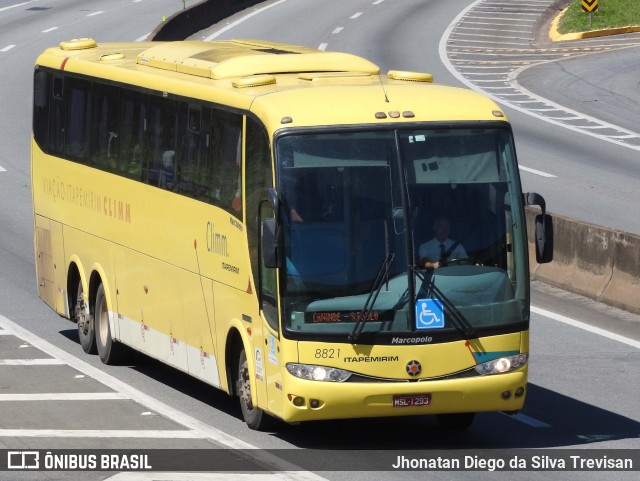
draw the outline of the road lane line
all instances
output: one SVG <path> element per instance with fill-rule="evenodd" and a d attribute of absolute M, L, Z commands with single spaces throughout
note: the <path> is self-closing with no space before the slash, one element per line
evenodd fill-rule
<path fill-rule="evenodd" d="M 640 342 L 630 338 L 602 329 L 553 312 L 538 307 L 532 306 L 530 311 L 540 315 L 572 326 L 622 343 L 640 349 Z"/>
<path fill-rule="evenodd" d="M 20 3 L 12 5 L 6 7 L 0 8 L 0 12 L 1 12 L 14 8 L 29 4 L 39 0 L 31 0 L 29 1 Z"/>
<path fill-rule="evenodd" d="M 63 365 L 67 363 L 59 359 L 51 358 L 44 358 L 42 359 L 0 359 L 0 366 L 33 366 L 56 365 Z"/>
<path fill-rule="evenodd" d="M 327 43 L 321 43 L 318 48 L 318 50 L 323 51 L 325 51 L 328 45 Z"/>
<path fill-rule="evenodd" d="M 58 29 L 58 27 L 53 27 L 46 29 L 40 32 L 43 33 L 48 33 L 52 31 L 54 31 Z"/>
<path fill-rule="evenodd" d="M 546 423 L 537 419 L 528 416 L 521 413 L 511 415 L 507 413 L 501 412 L 500 413 L 512 419 L 528 425 L 535 428 L 552 428 L 552 425 Z"/>
<path fill-rule="evenodd" d="M 351 19 L 356 19 L 362 15 L 364 13 L 362 12 L 358 12 L 356 13 L 349 18 Z"/>
<path fill-rule="evenodd" d="M 514 70 L 507 78 L 512 89 L 517 90 L 520 94 L 528 96 L 533 99 L 537 99 L 546 104 L 552 105 L 565 112 L 581 116 L 584 120 L 596 123 L 632 136 L 621 139 L 597 133 L 592 130 L 581 126 L 569 124 L 565 121 L 551 119 L 504 98 L 506 94 L 494 93 L 491 88 L 482 88 L 474 84 L 472 80 L 466 78 L 463 72 L 458 70 L 452 62 L 460 62 L 448 57 L 447 44 L 454 40 L 466 43 L 484 43 L 473 39 L 474 35 L 457 32 L 456 28 L 462 22 L 471 18 L 478 19 L 507 20 L 503 17 L 488 17 L 474 15 L 473 9 L 481 4 L 485 0 L 476 0 L 470 4 L 449 24 L 440 40 L 438 49 L 441 60 L 449 72 L 457 78 L 461 83 L 474 90 L 479 90 L 496 102 L 504 103 L 514 109 L 548 123 L 568 129 L 578 133 L 634 150 L 640 151 L 640 146 L 631 143 L 627 140 L 638 138 L 640 134 L 603 121 L 554 103 L 549 100 L 534 94 L 518 83 L 517 78 L 526 69 L 546 63 L 562 61 L 565 57 L 551 60 L 534 62 Z M 486 35 L 475 35 L 475 37 L 487 37 L 487 42 L 494 43 Z M 526 22 L 527 20 L 521 18 L 512 20 Z M 514 37 L 500 37 L 501 41 Z M 531 42 L 532 38 L 522 39 Z"/>
<path fill-rule="evenodd" d="M 15 45 L 9 45 L 5 47 L 1 49 L 0 48 L 0 52 L 7 52 L 17 46 Z"/>
<path fill-rule="evenodd" d="M 261 13 L 266 10 L 281 4 L 288 0 L 279 0 L 274 3 L 253 11 L 245 16 L 227 25 L 218 31 L 210 35 L 203 40 L 210 41 L 216 38 L 220 35 L 242 23 L 252 17 Z"/>
<path fill-rule="evenodd" d="M 337 34 L 341 32 L 344 28 L 345 27 L 338 27 L 332 31 L 332 34 Z"/>
<path fill-rule="evenodd" d="M 184 472 L 154 472 L 150 473 L 129 471 L 120 473 L 105 479 L 105 481 L 280 481 L 284 479 L 291 479 L 284 477 L 279 473 L 229 473 L 225 472 L 216 473 Z M 296 473 L 288 473 L 294 477 Z"/>
<path fill-rule="evenodd" d="M 102 11 L 96 11 L 98 12 L 94 12 L 87 15 L 85 16 L 90 17 L 99 15 L 106 12 Z"/>
<path fill-rule="evenodd" d="M 238 438 L 224 432 L 166 404 L 144 393 L 109 374 L 83 361 L 71 354 L 41 338 L 0 314 L 0 328 L 7 331 L 29 343 L 34 347 L 62 361 L 76 370 L 90 377 L 117 392 L 124 394 L 150 411 L 157 413 L 189 429 L 189 431 L 153 431 L 154 435 L 149 437 L 159 437 L 165 433 L 176 433 L 174 437 L 181 433 L 187 433 L 193 437 L 208 439 L 224 447 L 235 449 L 252 450 L 252 459 L 264 464 L 274 471 L 284 471 L 283 479 L 302 481 L 328 481 L 315 473 L 304 471 L 299 467 Z M 55 437 L 82 437 L 82 431 L 69 431 L 51 430 L 46 432 Z M 0 436 L 19 437 L 28 437 L 28 434 L 21 434 L 22 430 L 0 430 Z M 136 433 L 140 431 L 109 431 L 110 435 L 103 437 L 130 437 L 125 433 Z M 41 430 L 26 430 L 27 433 L 43 435 L 38 437 L 47 437 L 45 432 Z M 101 433 L 106 431 L 97 431 Z"/>
<path fill-rule="evenodd" d="M 12 394 L 0 394 L 0 402 L 8 402 L 41 401 L 75 401 L 108 400 L 129 400 L 129 398 L 121 393 L 113 392 L 105 392 L 103 393 L 56 393 Z"/>
<path fill-rule="evenodd" d="M 151 438 L 174 439 L 202 439 L 207 437 L 204 433 L 200 433 L 195 431 L 173 430 L 72 430 L 50 429 L 0 429 L 0 438 L 5 437 L 17 437 L 21 438 L 25 437 L 54 438 Z"/>
<path fill-rule="evenodd" d="M 548 178 L 555 178 L 558 176 L 541 171 L 531 168 L 520 165 L 519 164 L 519 169 L 533 174 Z"/>

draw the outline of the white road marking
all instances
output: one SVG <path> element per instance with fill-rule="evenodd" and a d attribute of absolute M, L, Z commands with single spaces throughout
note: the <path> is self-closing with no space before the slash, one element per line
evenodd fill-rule
<path fill-rule="evenodd" d="M 327 43 L 321 43 L 318 48 L 318 50 L 323 51 L 325 51 L 328 45 Z"/>
<path fill-rule="evenodd" d="M 151 33 L 151 32 L 148 33 L 142 36 L 137 38 L 135 41 L 136 42 L 140 42 L 144 41 L 148 38 Z M 140 1 L 142 0 L 137 0 Z"/>
<path fill-rule="evenodd" d="M 375 0 L 377 1 L 373 2 L 373 5 L 377 5 L 382 3 L 385 1 L 383 0 Z"/>
<path fill-rule="evenodd" d="M 52 31 L 54 31 L 58 29 L 58 27 L 53 27 L 49 28 L 45 30 L 41 31 L 41 33 L 48 33 Z"/>
<path fill-rule="evenodd" d="M 169 472 L 165 473 L 157 472 L 149 473 L 132 471 L 120 473 L 106 479 L 106 481 L 280 481 L 284 479 L 296 479 L 296 473 L 287 473 L 291 477 L 286 477 L 282 474 L 278 473 L 201 473 L 176 472 L 174 473 Z M 305 473 L 298 473 L 302 475 Z"/>
<path fill-rule="evenodd" d="M 243 17 L 227 25 L 218 31 L 210 35 L 203 40 L 210 41 L 216 38 L 220 35 L 242 23 L 250 18 L 263 12 L 264 11 L 286 2 L 288 0 L 280 0 L 259 9 L 255 10 Z"/>
<path fill-rule="evenodd" d="M 543 316 L 572 326 L 622 343 L 640 349 L 640 342 L 630 338 L 614 333 L 598 327 L 593 326 L 559 314 L 540 308 L 532 306 L 530 311 Z"/>
<path fill-rule="evenodd" d="M 42 359 L 0 359 L 0 366 L 33 366 L 56 365 L 63 365 L 67 363 L 59 359 L 51 358 L 44 358 Z"/>
<path fill-rule="evenodd" d="M 1 49 L 0 48 L 0 52 L 7 52 L 17 46 L 15 45 L 9 45 L 5 47 Z"/>
<path fill-rule="evenodd" d="M 6 7 L 0 8 L 0 12 L 1 12 L 14 8 L 29 4 L 39 0 L 29 0 L 31 1 L 24 2 L 17 4 L 11 5 Z"/>
<path fill-rule="evenodd" d="M 518 413 L 514 415 L 510 415 L 506 413 L 502 412 L 500 413 L 512 419 L 523 423 L 536 428 L 551 428 L 552 426 L 544 422 L 531 417 L 525 415 L 521 413 Z"/>
<path fill-rule="evenodd" d="M 208 437 L 203 433 L 191 430 L 71 430 L 49 429 L 0 429 L 0 437 L 17 437 L 22 438 L 26 437 L 51 438 L 129 438 L 186 439 L 202 439 Z"/>
<path fill-rule="evenodd" d="M 101 14 L 105 12 L 103 11 L 98 11 L 96 12 L 91 13 L 85 16 L 89 17 L 96 16 Z"/>
<path fill-rule="evenodd" d="M 351 19 L 356 19 L 362 15 L 364 13 L 362 12 L 358 12 L 356 13 L 349 18 Z"/>
<path fill-rule="evenodd" d="M 108 392 L 104 393 L 45 393 L 23 394 L 0 394 L 0 402 L 33 401 L 67 401 L 112 400 L 126 400 L 130 399 L 121 393 L 113 392 Z"/>
<path fill-rule="evenodd" d="M 557 176 L 538 170 L 520 165 L 519 164 L 519 169 L 537 175 L 548 178 L 556 178 Z"/>
<path fill-rule="evenodd" d="M 12 334 L 5 330 L 0 330 L 0 336 L 8 336 L 12 335 Z"/>
<path fill-rule="evenodd" d="M 341 32 L 344 28 L 345 27 L 337 27 L 337 28 L 333 30 L 332 34 L 337 34 Z"/>
<path fill-rule="evenodd" d="M 6 168 L 5 170 L 1 165 L 0 167 L 0 172 L 6 172 Z"/>
<path fill-rule="evenodd" d="M 508 94 L 502 94 L 490 92 L 491 88 L 486 87 L 481 89 L 454 67 L 454 63 L 462 62 L 454 58 L 450 59 L 447 54 L 447 44 L 451 41 L 464 37 L 473 37 L 469 40 L 464 39 L 464 43 L 485 43 L 485 41 L 472 40 L 476 37 L 487 37 L 487 42 L 496 43 L 489 40 L 492 35 L 482 35 L 459 33 L 452 34 L 459 24 L 471 18 L 476 19 L 508 20 L 504 17 L 485 17 L 469 13 L 475 8 L 479 11 L 481 7 L 477 7 L 485 0 L 476 0 L 459 13 L 448 26 L 440 40 L 439 47 L 439 55 L 444 65 L 458 80 L 469 88 L 482 91 L 490 98 L 497 102 L 503 103 L 520 112 L 535 117 L 540 120 L 592 137 L 635 150 L 640 151 L 640 146 L 628 143 L 624 139 L 637 138 L 640 134 L 603 121 L 554 103 L 549 100 L 534 94 L 520 85 L 517 80 L 517 76 L 525 70 L 543 62 L 533 62 L 514 71 L 507 77 L 510 87 L 518 91 L 520 95 L 526 95 L 545 104 L 552 105 L 563 111 L 580 117 L 586 121 L 595 123 L 618 131 L 622 134 L 626 134 L 630 137 L 619 138 L 593 132 L 593 128 L 589 126 L 572 125 L 565 122 L 547 117 L 518 104 L 505 99 Z M 533 38 L 501 37 L 501 41 L 508 39 L 526 40 L 530 42 Z M 521 17 L 511 20 L 524 22 L 529 21 Z M 491 12 L 492 15 L 498 15 L 498 12 Z M 526 12 L 520 15 L 528 15 Z M 557 61 L 562 59 L 553 59 Z"/>
<path fill-rule="evenodd" d="M 140 391 L 109 374 L 96 368 L 39 337 L 0 314 L 0 328 L 5 330 L 29 343 L 34 347 L 57 359 L 115 391 L 123 394 L 151 411 L 159 414 L 187 428 L 189 431 L 127 431 L 123 430 L 107 431 L 14 430 L 0 430 L 0 437 L 113 437 L 147 437 L 151 438 L 174 437 L 202 438 L 211 440 L 221 446 L 236 449 L 252 449 L 257 462 L 262 463 L 270 469 L 285 472 L 282 479 L 305 481 L 326 481 L 326 479 L 313 473 L 302 471 L 300 467 L 293 464 L 224 432 L 166 404 Z"/>

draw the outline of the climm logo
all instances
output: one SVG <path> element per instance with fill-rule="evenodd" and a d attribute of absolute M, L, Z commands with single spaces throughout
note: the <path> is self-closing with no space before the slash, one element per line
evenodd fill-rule
<path fill-rule="evenodd" d="M 215 254 L 225 257 L 229 257 L 228 245 L 228 241 L 227 236 L 216 231 L 213 223 L 209 221 L 206 227 L 206 234 L 207 252 Z"/>
<path fill-rule="evenodd" d="M 131 224 L 131 205 L 122 201 L 104 196 L 103 200 L 103 210 L 104 214 L 108 216 L 118 220 Z"/>

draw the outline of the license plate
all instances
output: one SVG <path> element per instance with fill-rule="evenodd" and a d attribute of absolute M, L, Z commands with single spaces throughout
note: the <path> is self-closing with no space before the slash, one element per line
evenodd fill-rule
<path fill-rule="evenodd" d="M 412 407 L 429 406 L 431 403 L 431 394 L 415 394 L 411 395 L 393 395 L 393 408 Z"/>

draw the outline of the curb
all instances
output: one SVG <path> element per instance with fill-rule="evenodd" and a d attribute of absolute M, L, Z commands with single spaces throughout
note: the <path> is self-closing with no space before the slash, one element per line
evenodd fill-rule
<path fill-rule="evenodd" d="M 554 219 L 554 261 L 548 264 L 537 264 L 535 260 L 534 227 L 535 210 L 527 209 L 527 227 L 530 256 L 530 278 L 568 291 L 573 292 L 630 312 L 640 314 L 640 235 L 587 223 L 556 214 L 552 214 Z"/>
<path fill-rule="evenodd" d="M 565 34 L 561 34 L 558 30 L 558 26 L 561 19 L 569 7 L 566 7 L 555 17 L 550 26 L 549 37 L 553 42 L 560 42 L 565 41 L 600 37 L 627 33 L 640 32 L 640 26 L 629 26 L 605 29 L 594 30 L 583 32 L 574 32 Z"/>
<path fill-rule="evenodd" d="M 262 2 L 265 0 L 204 0 L 176 13 L 167 18 L 154 29 L 150 35 L 151 40 L 156 41 L 171 41 L 182 40 L 240 11 Z"/>

